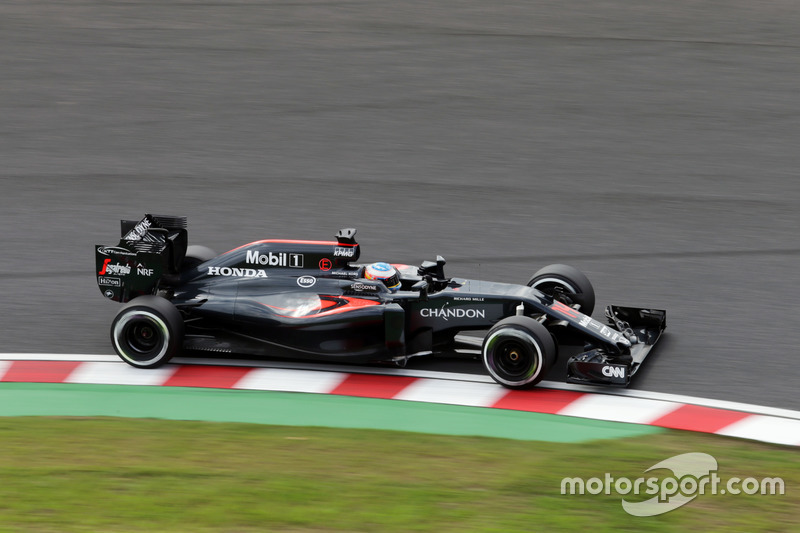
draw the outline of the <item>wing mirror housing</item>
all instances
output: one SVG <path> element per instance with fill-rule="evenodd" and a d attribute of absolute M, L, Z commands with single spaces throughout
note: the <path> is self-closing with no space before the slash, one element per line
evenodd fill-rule
<path fill-rule="evenodd" d="M 412 291 L 416 291 L 420 293 L 420 297 L 423 301 L 428 299 L 428 293 L 429 285 L 426 280 L 420 280 L 414 284 L 411 288 Z"/>
<path fill-rule="evenodd" d="M 442 281 L 446 279 L 444 275 L 444 265 L 446 264 L 446 260 L 441 255 L 437 255 L 436 262 L 428 261 L 424 261 L 421 265 L 418 270 L 419 275 L 432 275 L 436 279 Z"/>

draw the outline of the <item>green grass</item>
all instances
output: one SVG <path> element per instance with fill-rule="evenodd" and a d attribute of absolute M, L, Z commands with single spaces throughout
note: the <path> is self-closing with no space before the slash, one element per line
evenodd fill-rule
<path fill-rule="evenodd" d="M 385 431 L 109 418 L 102 419 L 25 417 L 0 419 L 0 531 L 226 531 L 401 531 L 682 531 L 797 531 L 800 517 L 800 456 L 796 449 L 706 435 L 672 432 L 618 440 L 576 444 L 541 443 L 478 437 L 454 437 Z M 636 518 L 622 511 L 619 495 L 560 495 L 562 477 L 602 477 L 605 472 L 634 479 L 655 463 L 684 452 L 707 452 L 717 457 L 720 478 L 782 476 L 787 488 L 785 496 L 703 495 L 680 509 L 656 517 Z"/>

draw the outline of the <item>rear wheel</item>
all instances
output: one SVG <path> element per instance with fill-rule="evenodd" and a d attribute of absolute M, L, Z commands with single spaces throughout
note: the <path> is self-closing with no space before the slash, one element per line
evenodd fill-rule
<path fill-rule="evenodd" d="M 523 316 L 513 316 L 498 322 L 488 333 L 483 342 L 482 354 L 485 367 L 493 379 L 505 387 L 513 389 L 523 389 L 532 387 L 543 379 L 556 360 L 556 347 L 550 332 L 541 324 L 532 318 Z"/>
<path fill-rule="evenodd" d="M 591 315 L 595 305 L 595 294 L 592 284 L 583 272 L 569 265 L 553 264 L 545 267 L 536 272 L 526 285 L 537 289 L 551 297 L 568 305 L 576 303 L 580 305 L 580 311 L 587 315 Z"/>
<path fill-rule="evenodd" d="M 180 312 L 166 299 L 151 295 L 145 295 L 131 301 L 120 310 L 112 323 L 111 330 L 111 339 L 116 352 L 126 363 L 139 368 L 154 368 L 165 364 L 180 350 L 184 332 L 184 324 Z"/>

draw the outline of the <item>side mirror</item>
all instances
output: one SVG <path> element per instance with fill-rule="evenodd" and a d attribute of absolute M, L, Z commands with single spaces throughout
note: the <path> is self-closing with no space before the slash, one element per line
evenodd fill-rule
<path fill-rule="evenodd" d="M 429 286 L 427 280 L 420 280 L 414 284 L 411 288 L 412 291 L 418 291 L 422 300 L 427 300 L 428 296 L 428 290 Z"/>
<path fill-rule="evenodd" d="M 426 275 L 431 275 L 435 277 L 435 279 L 442 281 L 446 279 L 444 275 L 444 266 L 447 262 L 443 257 L 439 255 L 435 263 L 431 261 L 424 261 L 418 269 L 418 274 L 423 276 Z"/>

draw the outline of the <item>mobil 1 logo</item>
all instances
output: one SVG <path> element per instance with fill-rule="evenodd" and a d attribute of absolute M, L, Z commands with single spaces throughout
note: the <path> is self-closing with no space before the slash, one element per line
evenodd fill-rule
<path fill-rule="evenodd" d="M 261 253 L 257 250 L 249 250 L 246 255 L 246 263 L 266 266 L 275 267 L 304 268 L 304 258 L 303 254 L 282 252 L 274 253 L 276 252 Z"/>

